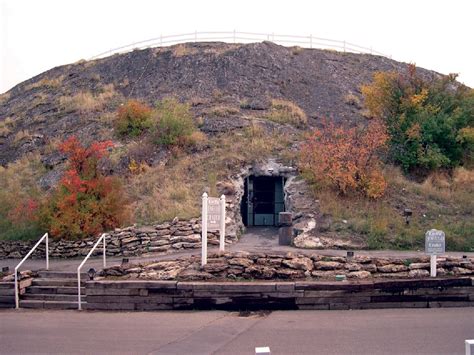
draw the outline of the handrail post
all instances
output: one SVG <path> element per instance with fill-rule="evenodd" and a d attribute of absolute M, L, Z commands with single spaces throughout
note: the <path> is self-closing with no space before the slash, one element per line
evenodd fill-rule
<path fill-rule="evenodd" d="M 103 234 L 103 268 L 107 267 L 106 266 L 106 241 L 105 234 Z"/>
<path fill-rule="evenodd" d="M 81 283 L 80 266 L 77 271 L 78 289 L 78 310 L 82 310 L 81 297 Z"/>
<path fill-rule="evenodd" d="M 18 274 L 16 268 L 15 270 L 15 308 L 18 309 L 19 309 L 19 298 L 18 281 Z"/>
<path fill-rule="evenodd" d="M 49 270 L 49 242 L 48 244 L 49 240 L 49 235 L 50 234 L 46 233 L 46 270 Z"/>
<path fill-rule="evenodd" d="M 103 263 L 104 269 L 106 266 L 106 243 L 105 239 L 106 237 L 106 233 L 103 233 L 101 236 L 94 245 L 82 262 L 77 268 L 78 291 L 78 310 L 82 310 L 81 293 L 81 275 L 80 273 L 83 266 L 100 243 L 103 242 Z"/>

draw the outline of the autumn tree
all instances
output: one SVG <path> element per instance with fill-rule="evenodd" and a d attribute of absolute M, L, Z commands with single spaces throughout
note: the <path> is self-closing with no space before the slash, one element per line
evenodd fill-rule
<path fill-rule="evenodd" d="M 389 157 L 402 166 L 405 171 L 411 171 L 415 169 L 433 170 L 439 168 L 450 168 L 472 159 L 472 128 L 474 124 L 474 91 L 464 86 L 456 81 L 456 75 L 451 75 L 429 81 L 424 79 L 417 74 L 415 66 L 410 65 L 406 73 L 386 72 L 375 73 L 372 83 L 361 87 L 365 100 L 365 105 L 373 117 L 383 120 L 386 125 L 390 137 L 389 142 L 390 153 Z"/>
<path fill-rule="evenodd" d="M 129 213 L 122 189 L 121 182 L 117 177 L 105 176 L 100 173 L 98 166 L 99 161 L 108 154 L 108 149 L 113 145 L 110 141 L 93 143 L 88 147 L 83 147 L 74 135 L 62 143 L 59 150 L 68 157 L 68 167 L 63 176 L 45 211 L 44 222 L 52 235 L 56 237 L 63 237 L 75 239 L 97 234 L 119 226 L 128 220 Z"/>
<path fill-rule="evenodd" d="M 387 185 L 381 171 L 381 164 L 377 154 L 384 145 L 388 138 L 383 123 L 378 120 L 374 120 L 365 128 L 345 128 L 337 126 L 331 122 L 326 124 L 324 128 L 314 130 L 302 146 L 300 156 L 300 165 L 303 172 L 313 183 L 317 188 L 335 188 L 340 194 L 346 194 L 352 191 L 359 191 L 372 198 L 380 197 L 384 192 Z"/>

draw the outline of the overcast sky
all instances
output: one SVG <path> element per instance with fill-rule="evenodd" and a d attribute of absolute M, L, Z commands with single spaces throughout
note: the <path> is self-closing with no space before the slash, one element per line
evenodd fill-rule
<path fill-rule="evenodd" d="M 170 0 L 164 1 L 130 0 L 0 0 L 0 94 L 22 81 L 53 67 L 85 59 L 114 47 L 166 34 L 175 34 L 193 31 L 247 31 L 289 34 L 310 35 L 348 41 L 389 54 L 396 60 L 414 62 L 420 66 L 443 73 L 459 73 L 462 82 L 474 88 L 474 56 L 473 33 L 474 0 L 431 1 L 399 0 L 374 1 L 364 0 L 285 1 L 243 0 L 228 1 L 220 0 Z"/>

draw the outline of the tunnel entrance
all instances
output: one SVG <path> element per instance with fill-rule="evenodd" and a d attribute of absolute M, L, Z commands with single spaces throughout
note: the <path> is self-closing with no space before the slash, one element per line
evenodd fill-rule
<path fill-rule="evenodd" d="M 245 226 L 274 226 L 278 225 L 278 214 L 285 211 L 284 196 L 284 192 L 283 188 L 285 183 L 285 178 L 281 176 L 249 176 L 245 179 L 244 188 L 244 194 L 242 198 L 241 207 L 242 221 Z"/>

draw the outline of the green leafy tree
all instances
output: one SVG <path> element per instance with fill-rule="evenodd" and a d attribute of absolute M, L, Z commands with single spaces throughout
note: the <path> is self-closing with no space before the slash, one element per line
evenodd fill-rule
<path fill-rule="evenodd" d="M 432 170 L 439 168 L 450 168 L 467 162 L 472 156 L 472 147 L 470 130 L 474 124 L 474 94 L 473 90 L 462 85 L 456 81 L 456 75 L 451 75 L 429 81 L 424 80 L 417 74 L 414 66 L 410 66 L 406 74 L 400 74 L 392 72 L 375 74 L 373 82 L 362 87 L 365 103 L 372 116 L 383 120 L 386 124 L 389 136 L 390 157 L 406 171 L 417 169 Z"/>

